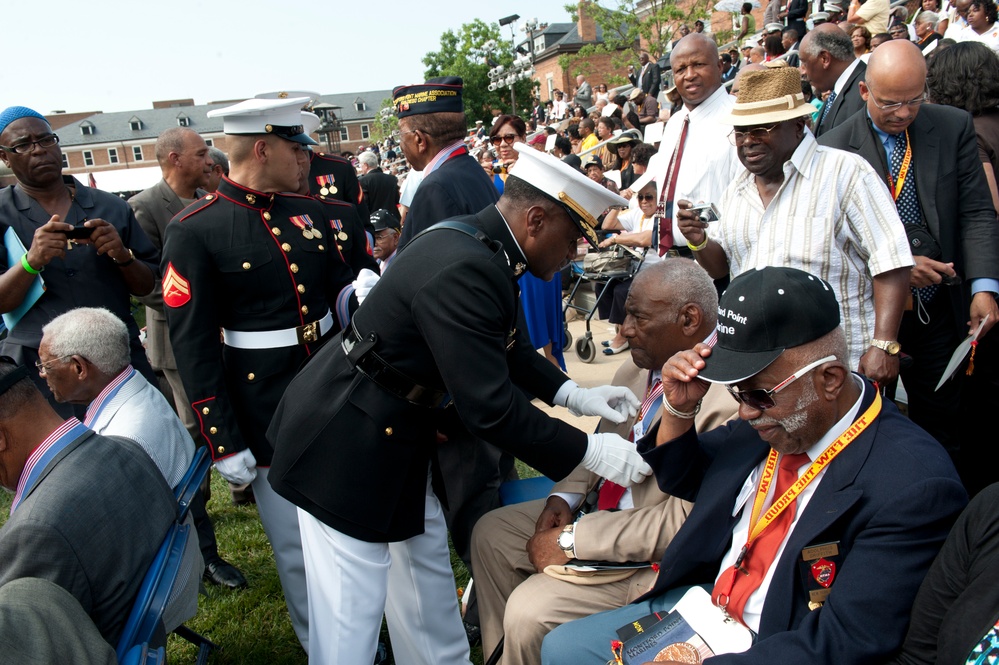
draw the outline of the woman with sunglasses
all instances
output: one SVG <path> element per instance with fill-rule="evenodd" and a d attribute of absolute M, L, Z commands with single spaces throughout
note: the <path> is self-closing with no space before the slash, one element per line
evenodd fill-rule
<path fill-rule="evenodd" d="M 526 271 L 519 280 L 521 291 L 521 303 L 525 316 L 529 335 L 534 348 L 543 350 L 546 357 L 554 364 L 565 370 L 565 364 L 562 351 L 564 328 L 561 275 L 557 273 L 552 280 L 546 282 Z M 518 116 L 505 114 L 498 117 L 490 132 L 490 142 L 497 155 L 493 179 L 498 191 L 502 195 L 509 168 L 515 164 L 519 156 L 513 144 L 526 142 L 526 123 Z"/>

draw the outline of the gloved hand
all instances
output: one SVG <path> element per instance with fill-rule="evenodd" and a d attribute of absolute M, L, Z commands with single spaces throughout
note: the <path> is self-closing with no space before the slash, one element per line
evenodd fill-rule
<path fill-rule="evenodd" d="M 588 434 L 588 447 L 581 463 L 585 468 L 624 487 L 640 482 L 643 478 L 652 474 L 652 469 L 638 453 L 634 443 L 616 434 L 610 433 Z"/>
<path fill-rule="evenodd" d="M 587 389 L 577 387 L 570 392 L 566 401 L 566 406 L 575 416 L 599 416 L 615 423 L 623 423 L 627 418 L 635 416 L 640 405 L 639 399 L 626 387 L 606 385 Z"/>
<path fill-rule="evenodd" d="M 359 273 L 353 283 L 355 294 L 359 304 L 363 302 L 374 286 L 380 280 L 380 275 L 367 268 L 363 268 Z"/>
<path fill-rule="evenodd" d="M 231 483 L 243 485 L 252 482 L 257 475 L 255 458 L 249 448 L 235 454 L 219 460 L 214 463 L 215 468 L 224 479 Z"/>

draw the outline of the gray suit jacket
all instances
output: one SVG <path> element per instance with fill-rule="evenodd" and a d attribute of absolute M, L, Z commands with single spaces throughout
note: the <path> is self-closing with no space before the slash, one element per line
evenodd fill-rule
<path fill-rule="evenodd" d="M 820 108 L 819 117 L 822 121 L 816 126 L 814 134 L 816 138 L 847 121 L 853 114 L 865 107 L 865 103 L 860 95 L 859 82 L 864 80 L 866 73 L 866 64 L 861 61 L 857 65 L 851 75 L 847 80 L 841 92 L 834 101 L 827 114 L 823 117 L 825 106 Z"/>
<path fill-rule="evenodd" d="M 61 586 L 75 597 L 110 645 L 116 644 L 146 572 L 177 513 L 176 500 L 154 463 L 142 449 L 128 440 L 103 437 L 89 431 L 68 445 L 46 466 L 39 480 L 27 493 L 0 532 L 0 586 L 12 580 L 26 577 L 43 578 Z"/>
<path fill-rule="evenodd" d="M 135 195 L 128 200 L 140 225 L 158 250 L 162 250 L 166 227 L 170 220 L 186 206 L 165 181 L 161 179 L 157 184 Z M 162 301 L 162 288 L 158 281 L 156 287 L 152 293 L 140 299 L 146 306 L 146 319 L 147 333 L 146 350 L 149 361 L 154 369 L 177 369 L 171 344 Z"/>

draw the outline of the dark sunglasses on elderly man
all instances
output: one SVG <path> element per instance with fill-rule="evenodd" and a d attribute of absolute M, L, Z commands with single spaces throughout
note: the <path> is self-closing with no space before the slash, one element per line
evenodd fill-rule
<path fill-rule="evenodd" d="M 772 408 L 776 405 L 773 397 L 795 381 L 824 363 L 837 360 L 835 356 L 830 355 L 813 362 L 794 373 L 771 389 L 754 389 L 743 391 L 737 391 L 732 386 L 727 386 L 728 391 L 736 401 L 746 405 L 753 409 L 762 411 Z"/>

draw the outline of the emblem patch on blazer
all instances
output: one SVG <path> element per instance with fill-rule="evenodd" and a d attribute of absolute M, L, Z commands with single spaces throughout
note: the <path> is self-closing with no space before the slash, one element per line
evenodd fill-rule
<path fill-rule="evenodd" d="M 168 307 L 179 308 L 191 301 L 190 283 L 175 268 L 170 262 L 164 274 L 162 281 L 163 301 Z"/>

